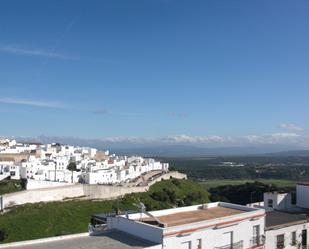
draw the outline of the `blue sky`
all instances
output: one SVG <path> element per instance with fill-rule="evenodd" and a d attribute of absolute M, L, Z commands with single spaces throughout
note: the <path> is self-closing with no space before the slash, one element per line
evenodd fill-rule
<path fill-rule="evenodd" d="M 307 131 L 309 120 L 308 112 L 309 100 L 309 2 L 305 0 L 294 1 L 290 0 L 230 0 L 198 1 L 168 0 L 54 1 L 28 1 L 2 0 L 0 10 L 0 113 L 1 117 L 0 136 L 66 136 L 82 138 L 152 139 L 172 138 L 176 141 L 208 143 L 209 139 L 216 138 L 213 142 L 234 140 L 241 144 L 244 138 L 255 143 L 264 143 L 267 136 L 267 143 L 296 143 L 309 145 Z"/>

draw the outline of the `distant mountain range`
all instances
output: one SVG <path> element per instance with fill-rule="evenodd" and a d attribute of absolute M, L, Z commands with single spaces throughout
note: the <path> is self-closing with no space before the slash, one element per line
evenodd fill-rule
<path fill-rule="evenodd" d="M 268 156 L 279 156 L 277 157 L 284 156 L 295 156 L 300 157 L 309 156 L 309 150 L 291 150 L 289 151 L 284 151 L 272 153 L 267 153 L 263 155 Z"/>
<path fill-rule="evenodd" d="M 111 150 L 109 152 L 124 155 L 138 155 L 150 157 L 191 157 L 214 156 L 250 156 L 248 155 L 257 156 L 309 156 L 309 150 L 297 146 L 291 147 L 291 145 L 265 144 L 261 144 L 257 146 L 244 146 L 238 147 L 234 146 L 228 147 L 220 147 L 212 148 L 181 144 L 148 144 L 150 143 L 141 144 L 118 142 L 113 142 L 103 141 L 99 139 L 82 139 L 71 137 L 58 137 L 40 136 L 36 138 L 15 138 L 19 141 L 28 142 L 35 142 L 48 143 L 57 142 L 63 144 L 69 144 L 77 146 L 83 146 L 94 147 L 101 150 Z"/>
<path fill-rule="evenodd" d="M 162 146 L 151 147 L 137 148 L 122 148 L 111 149 L 111 151 L 117 154 L 130 155 L 138 155 L 160 157 L 191 157 L 214 156 L 309 156 L 309 150 L 289 150 L 281 151 L 280 148 L 271 147 L 267 145 L 259 147 L 238 147 L 216 148 L 203 148 L 191 146 L 181 145 L 164 145 Z"/>

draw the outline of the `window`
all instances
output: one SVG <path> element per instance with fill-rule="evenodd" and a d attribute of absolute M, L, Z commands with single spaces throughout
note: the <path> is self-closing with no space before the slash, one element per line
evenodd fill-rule
<path fill-rule="evenodd" d="M 296 240 L 296 231 L 295 231 L 291 233 L 291 245 L 296 245 L 297 241 Z"/>
<path fill-rule="evenodd" d="M 191 249 L 191 241 L 185 241 L 187 242 L 182 242 L 181 245 L 181 249 Z"/>
<path fill-rule="evenodd" d="M 260 225 L 256 225 L 254 226 L 253 227 L 253 235 L 252 244 L 255 245 L 259 245 L 261 243 L 260 232 Z"/>
<path fill-rule="evenodd" d="M 227 232 L 223 233 L 223 236 L 221 242 L 224 245 L 228 245 L 232 246 L 234 242 L 234 236 L 233 231 L 229 231 L 231 232 Z"/>
<path fill-rule="evenodd" d="M 301 235 L 302 239 L 302 246 L 305 247 L 307 246 L 307 230 L 305 229 L 306 230 L 302 230 L 302 237 Z"/>
<path fill-rule="evenodd" d="M 268 206 L 269 208 L 273 208 L 273 200 L 272 199 L 268 199 Z"/>
<path fill-rule="evenodd" d="M 277 239 L 276 246 L 277 249 L 281 249 L 284 248 L 284 234 L 280 234 L 282 235 L 277 235 Z"/>
<path fill-rule="evenodd" d="M 199 249 L 202 249 L 202 239 L 197 239 L 197 247 L 195 248 Z"/>

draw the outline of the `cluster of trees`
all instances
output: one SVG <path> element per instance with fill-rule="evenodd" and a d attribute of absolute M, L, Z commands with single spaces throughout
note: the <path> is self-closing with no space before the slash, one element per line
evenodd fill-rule
<path fill-rule="evenodd" d="M 210 201 L 219 201 L 230 202 L 243 205 L 254 202 L 258 202 L 263 201 L 263 194 L 266 192 L 276 191 L 281 192 L 291 192 L 295 202 L 295 188 L 287 187 L 279 187 L 275 185 L 270 185 L 259 182 L 248 183 L 237 185 L 224 185 L 209 189 L 210 197 Z"/>
<path fill-rule="evenodd" d="M 171 164 L 171 168 L 175 169 L 188 175 L 189 178 L 197 180 L 216 179 L 285 179 L 296 180 L 309 179 L 309 157 L 301 158 L 297 158 L 291 157 L 291 158 L 247 157 L 223 158 L 203 158 L 202 159 L 190 158 L 167 159 L 165 160 Z M 245 166 L 222 166 L 222 162 L 227 161 L 235 162 L 236 164 L 240 163 Z"/>
<path fill-rule="evenodd" d="M 176 164 L 172 167 L 177 170 L 188 175 L 189 178 L 197 180 L 218 179 L 285 179 L 294 180 L 309 179 L 309 166 L 296 166 L 298 165 L 290 166 L 272 166 L 268 165 L 258 166 L 210 166 L 204 165 L 204 167 L 194 167 L 189 162 L 187 166 L 178 167 Z"/>
<path fill-rule="evenodd" d="M 136 210 L 137 204 L 141 202 L 145 204 L 147 210 L 156 210 L 168 208 L 187 206 L 196 204 L 209 202 L 209 193 L 199 184 L 188 180 L 173 179 L 169 180 L 164 180 L 150 187 L 149 191 L 144 193 L 136 193 L 127 195 L 117 203 L 118 207 L 116 208 L 126 208 L 131 207 L 131 209 Z"/>

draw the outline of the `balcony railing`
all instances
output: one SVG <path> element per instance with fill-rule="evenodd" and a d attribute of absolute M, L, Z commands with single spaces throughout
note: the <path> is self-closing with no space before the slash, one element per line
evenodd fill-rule
<path fill-rule="evenodd" d="M 219 247 L 214 247 L 214 249 L 243 249 L 243 241 L 241 241 L 231 244 Z"/>
<path fill-rule="evenodd" d="M 264 245 L 265 241 L 265 236 L 263 235 L 259 236 L 255 236 L 251 238 L 250 242 L 251 246 L 257 246 Z"/>
<path fill-rule="evenodd" d="M 276 247 L 276 249 L 283 249 L 285 246 L 284 241 L 279 241 L 281 242 L 277 242 Z"/>

